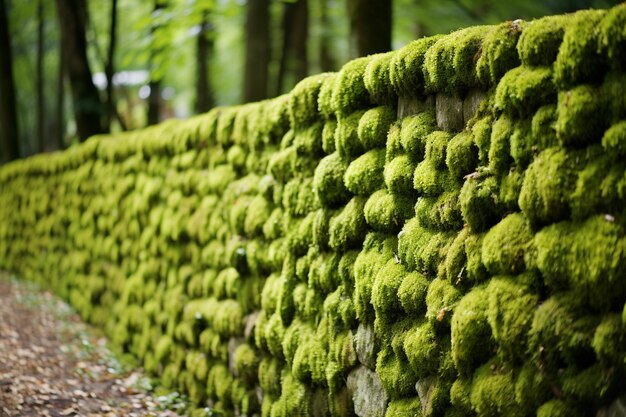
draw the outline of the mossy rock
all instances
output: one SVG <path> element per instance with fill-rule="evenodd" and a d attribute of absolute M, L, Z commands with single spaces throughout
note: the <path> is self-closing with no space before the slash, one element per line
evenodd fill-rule
<path fill-rule="evenodd" d="M 379 147 L 384 147 L 386 143 L 388 130 L 391 125 L 396 119 L 396 113 L 394 108 L 390 106 L 379 106 L 365 112 L 359 121 L 358 130 L 358 136 L 365 150 L 369 150 Z"/>
<path fill-rule="evenodd" d="M 340 206 L 350 199 L 350 194 L 344 184 L 344 177 L 349 163 L 336 152 L 323 158 L 318 165 L 315 171 L 313 182 L 313 189 L 322 205 L 326 207 L 333 208 Z"/>
<path fill-rule="evenodd" d="M 390 79 L 390 64 L 396 52 L 388 52 L 370 56 L 370 60 L 366 67 L 363 79 L 366 88 L 370 95 L 371 100 L 375 103 L 382 104 L 394 104 L 397 98 Z"/>
<path fill-rule="evenodd" d="M 422 68 L 426 52 L 441 36 L 432 36 L 413 41 L 396 52 L 392 58 L 390 65 L 390 81 L 396 92 L 400 96 L 409 96 L 423 91 L 425 82 Z"/>
<path fill-rule="evenodd" d="M 482 252 L 482 259 L 489 273 L 494 275 L 503 274 L 516 274 L 522 272 L 525 268 L 524 256 L 530 247 L 532 243 L 533 236 L 527 219 L 520 213 L 516 213 L 507 216 L 488 231 L 483 241 Z"/>
<path fill-rule="evenodd" d="M 517 20 L 503 23 L 497 26 L 488 33 L 484 37 L 481 49 L 481 53 L 476 65 L 477 75 L 480 81 L 485 85 L 495 85 L 507 71 L 518 66 L 520 63 L 516 47 L 520 35 L 527 23 L 523 21 Z"/>
<path fill-rule="evenodd" d="M 560 45 L 563 40 L 565 29 L 571 22 L 571 16 L 564 15 L 560 16 L 550 16 L 531 21 L 524 29 L 519 39 L 517 46 L 520 59 L 523 64 L 529 66 L 551 65 L 556 60 Z"/>
<path fill-rule="evenodd" d="M 347 189 L 352 193 L 356 195 L 370 195 L 383 186 L 383 175 L 385 159 L 385 149 L 380 148 L 369 151 L 359 157 L 350 163 L 345 173 L 344 179 L 344 183 Z"/>

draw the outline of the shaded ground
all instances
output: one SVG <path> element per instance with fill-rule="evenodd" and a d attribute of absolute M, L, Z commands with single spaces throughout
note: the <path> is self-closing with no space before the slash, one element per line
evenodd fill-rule
<path fill-rule="evenodd" d="M 10 279 L 6 274 L 0 273 L 0 417 L 27 416 L 152 416 L 175 417 L 179 415 L 171 409 L 183 410 L 184 404 L 176 393 L 159 397 L 150 393 L 151 388 L 150 380 L 137 371 L 124 367 L 106 347 L 106 340 L 89 327 L 64 303 L 47 291 L 41 291 L 34 285 Z"/>

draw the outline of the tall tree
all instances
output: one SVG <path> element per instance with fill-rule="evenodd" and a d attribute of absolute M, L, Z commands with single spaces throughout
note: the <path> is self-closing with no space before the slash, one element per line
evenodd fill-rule
<path fill-rule="evenodd" d="M 351 50 L 353 56 L 364 56 L 376 53 L 389 51 L 391 47 L 392 19 L 392 0 L 348 0 L 347 4 L 350 23 Z"/>
<path fill-rule="evenodd" d="M 87 56 L 86 30 L 87 18 L 87 9 L 86 0 L 56 0 L 61 33 L 63 56 L 71 87 L 73 105 L 79 140 L 84 141 L 90 136 L 106 131 L 101 120 L 106 114 L 105 106 L 100 99 L 99 94 L 92 80 L 92 75 Z"/>
<path fill-rule="evenodd" d="M 268 90 L 268 73 L 270 58 L 270 17 L 269 8 L 270 0 L 248 0 L 246 14 L 245 40 L 246 44 L 243 100 L 246 102 L 261 100 L 267 98 Z"/>
<path fill-rule="evenodd" d="M 320 14 L 320 23 L 321 29 L 320 42 L 319 57 L 320 69 L 324 72 L 332 71 L 335 70 L 335 62 L 331 52 L 330 44 L 331 42 L 329 30 L 330 23 L 328 19 L 328 4 L 327 0 L 319 0 Z"/>
<path fill-rule="evenodd" d="M 115 117 L 123 130 L 127 130 L 124 122 L 117 112 L 113 81 L 115 70 L 115 53 L 117 38 L 117 10 L 118 0 L 112 0 L 111 4 L 109 38 L 109 46 L 107 52 L 107 57 L 105 65 L 105 76 L 107 81 L 106 90 L 107 121 L 106 125 L 109 126 Z"/>
<path fill-rule="evenodd" d="M 147 124 L 152 125 L 159 123 L 161 110 L 161 84 L 160 77 L 155 77 L 154 75 L 157 62 L 156 56 L 163 52 L 161 47 L 157 48 L 155 45 L 154 38 L 159 28 L 159 24 L 155 23 L 151 28 L 151 34 L 153 38 L 153 45 L 151 45 L 151 60 L 150 58 L 151 71 L 149 84 L 150 92 L 148 99 Z M 153 16 L 159 16 L 159 15 L 167 5 L 167 2 L 163 0 L 155 0 L 154 11 Z"/>
<path fill-rule="evenodd" d="M 308 70 L 307 44 L 308 32 L 308 7 L 307 0 L 296 0 L 292 2 L 285 2 L 283 5 L 282 32 L 282 47 L 277 78 L 276 89 L 276 95 L 282 94 L 286 77 L 290 71 L 296 82 L 306 77 Z"/>
<path fill-rule="evenodd" d="M 13 74 L 11 45 L 9 34 L 7 12 L 6 6 L 4 0 L 0 0 L 0 140 L 2 148 L 3 160 L 10 161 L 19 158 L 18 131 L 15 90 Z"/>
<path fill-rule="evenodd" d="M 55 104 L 56 110 L 55 119 L 57 124 L 57 128 L 55 134 L 55 141 L 54 145 L 55 149 L 60 150 L 64 148 L 65 130 L 65 116 L 64 107 L 65 103 L 64 72 L 64 67 L 62 46 L 62 42 L 59 42 L 59 54 L 57 80 L 57 89 L 56 106 Z"/>
<path fill-rule="evenodd" d="M 206 112 L 214 106 L 214 102 L 213 91 L 210 84 L 209 73 L 209 62 L 213 54 L 214 49 L 213 32 L 213 27 L 209 19 L 209 11 L 202 11 L 202 18 L 200 24 L 200 29 L 197 38 L 197 69 L 196 100 L 195 107 L 197 113 Z"/>
<path fill-rule="evenodd" d="M 38 22 L 37 41 L 36 72 L 36 87 L 37 121 L 37 137 L 38 151 L 42 152 L 46 151 L 45 129 L 45 109 L 44 86 L 45 81 L 43 68 L 45 51 L 44 50 L 44 5 L 43 0 L 39 0 L 37 7 Z"/>

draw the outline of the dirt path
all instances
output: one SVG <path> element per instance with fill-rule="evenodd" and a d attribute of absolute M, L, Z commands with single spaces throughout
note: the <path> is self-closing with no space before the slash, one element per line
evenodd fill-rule
<path fill-rule="evenodd" d="M 170 409 L 181 410 L 184 406 L 176 393 L 158 397 L 150 394 L 150 381 L 139 372 L 125 369 L 107 348 L 105 339 L 96 336 L 95 331 L 83 323 L 69 307 L 49 292 L 38 290 L 36 286 L 11 279 L 5 274 L 0 274 L 0 417 L 29 416 L 108 416 L 153 416 L 174 417 L 179 415 Z"/>

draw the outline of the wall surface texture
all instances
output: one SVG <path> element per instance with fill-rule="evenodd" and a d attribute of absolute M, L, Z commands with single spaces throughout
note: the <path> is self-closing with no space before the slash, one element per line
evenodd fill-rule
<path fill-rule="evenodd" d="M 95 138 L 61 153 L 44 154 L 0 168 L 0 268 L 42 283 L 70 301 L 85 319 L 106 329 L 112 341 L 135 355 L 168 386 L 186 393 L 195 403 L 223 410 L 227 415 L 298 416 L 575 416 L 608 415 L 610 404 L 623 395 L 626 361 L 626 4 L 616 8 L 464 29 L 451 34 L 417 40 L 397 51 L 349 61 L 340 71 L 306 78 L 287 95 L 263 102 L 218 109 L 185 121 L 172 121 L 137 132 Z"/>

